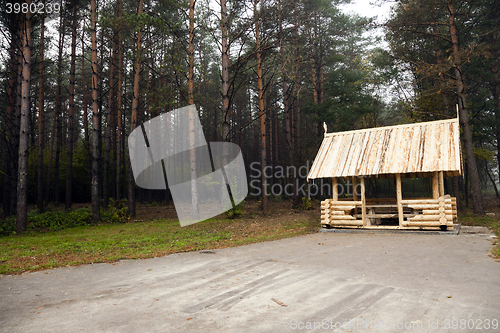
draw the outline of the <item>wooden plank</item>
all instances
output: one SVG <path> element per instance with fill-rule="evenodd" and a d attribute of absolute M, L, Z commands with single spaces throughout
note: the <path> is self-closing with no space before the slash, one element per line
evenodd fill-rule
<path fill-rule="evenodd" d="M 404 154 L 402 151 L 401 143 L 403 140 L 403 132 L 406 128 L 405 127 L 394 130 L 391 136 L 391 139 L 389 143 L 389 147 L 388 152 L 385 158 L 384 173 L 388 174 L 392 174 L 401 173 L 399 170 L 399 162 L 402 162 Z"/>
<path fill-rule="evenodd" d="M 378 131 L 374 131 L 374 135 L 372 136 L 371 134 L 370 139 L 372 142 L 370 149 L 367 153 L 367 155 L 366 166 L 364 166 L 360 167 L 360 170 L 359 175 L 364 175 L 371 174 L 375 165 L 379 152 L 380 146 L 379 142 L 381 138 L 381 133 L 382 133 L 379 129 Z"/>
<path fill-rule="evenodd" d="M 352 137 L 351 138 L 351 140 L 347 139 L 347 142 L 351 142 L 349 144 L 349 146 L 344 147 L 346 148 L 342 154 L 346 154 L 344 158 L 342 160 L 342 168 L 340 169 L 340 173 L 339 175 L 343 177 L 347 177 L 349 174 L 349 166 L 351 162 L 354 157 L 354 151 L 356 147 L 359 136 L 359 133 L 354 132 L 348 136 Z"/>
<path fill-rule="evenodd" d="M 439 200 L 439 185 L 438 172 L 436 171 L 437 172 L 433 172 L 432 181 L 432 183 L 433 199 L 437 200 L 438 198 Z"/>
<path fill-rule="evenodd" d="M 386 129 L 384 129 L 379 131 L 380 135 L 377 151 L 371 174 L 380 174 L 382 169 L 384 158 L 386 151 L 388 143 L 388 139 L 389 139 L 388 135 L 390 135 L 390 130 Z"/>
<path fill-rule="evenodd" d="M 336 220 L 334 221 L 330 221 L 329 225 L 356 225 L 361 226 L 363 225 L 361 220 Z"/>
<path fill-rule="evenodd" d="M 435 171 L 434 164 L 436 157 L 436 128 L 435 124 L 428 124 L 427 129 L 425 135 L 425 145 L 424 149 L 423 162 L 422 166 L 421 171 Z"/>
<path fill-rule="evenodd" d="M 453 215 L 453 210 L 447 210 L 443 209 L 442 213 L 440 208 L 436 210 L 423 210 L 422 213 L 424 215 L 440 215 L 438 214 L 443 213 L 447 215 Z"/>
<path fill-rule="evenodd" d="M 411 221 L 438 221 L 442 218 L 441 217 L 440 215 L 416 215 L 415 217 L 408 219 Z M 445 219 L 448 220 L 452 220 L 452 215 L 445 215 Z"/>
<path fill-rule="evenodd" d="M 343 210 L 336 210 L 328 209 L 326 210 L 322 210 L 321 213 L 323 215 L 329 215 L 327 214 L 334 215 L 345 215 L 345 211 Z"/>
<path fill-rule="evenodd" d="M 327 177 L 329 173 L 328 167 L 332 157 L 331 154 L 334 153 L 332 148 L 335 143 L 336 137 L 325 137 L 319 150 L 316 156 L 308 176 L 308 180 L 311 179 Z"/>
<path fill-rule="evenodd" d="M 343 173 L 346 176 L 350 176 L 354 174 L 358 159 L 360 158 L 361 153 L 361 148 L 362 148 L 365 135 L 365 132 L 359 132 L 354 135 L 352 143 L 352 146 L 349 152 L 346 163 Z"/>
<path fill-rule="evenodd" d="M 340 206 L 330 207 L 330 210 L 345 211 L 351 210 L 355 208 L 357 206 L 351 205 L 353 206 Z"/>
<path fill-rule="evenodd" d="M 439 204 L 407 204 L 406 207 L 415 209 L 416 210 L 439 210 Z M 444 206 L 445 210 L 451 210 L 451 205 L 446 205 Z"/>
<path fill-rule="evenodd" d="M 350 215 L 330 215 L 329 218 L 331 221 L 338 220 L 356 220 L 356 218 Z"/>
<path fill-rule="evenodd" d="M 393 150 L 397 132 L 397 129 L 389 129 L 387 130 L 386 131 L 386 140 L 384 140 L 384 145 L 383 147 L 384 151 L 383 158 L 381 158 L 380 164 L 379 173 L 386 174 L 390 173 L 390 167 L 393 161 L 391 160 L 389 156 L 391 156 Z"/>
<path fill-rule="evenodd" d="M 341 146 L 341 150 L 340 157 L 338 163 L 338 165 L 334 174 L 338 176 L 344 176 L 343 172 L 345 168 L 345 166 L 347 162 L 349 152 L 352 146 L 352 142 L 354 137 L 354 133 L 350 133 L 343 136 L 344 142 L 345 142 L 343 146 Z"/>
<path fill-rule="evenodd" d="M 357 178 L 355 177 L 350 178 L 352 179 L 352 189 L 353 197 L 353 201 L 358 201 L 358 197 L 356 189 L 357 183 Z"/>
<path fill-rule="evenodd" d="M 419 222 L 409 221 L 407 224 L 407 226 L 414 226 L 431 227 L 439 227 L 442 225 L 439 221 L 435 221 L 431 222 L 432 221 L 424 222 Z"/>
<path fill-rule="evenodd" d="M 362 222 L 365 227 L 367 225 L 366 210 L 366 203 L 365 188 L 365 184 L 363 176 L 360 180 L 361 190 L 361 199 L 362 205 L 361 209 L 362 217 Z"/>
<path fill-rule="evenodd" d="M 371 132 L 367 132 L 365 136 L 365 140 L 363 148 L 360 153 L 360 157 L 354 170 L 354 174 L 358 175 L 361 174 L 366 174 L 366 166 L 368 166 L 370 162 L 369 160 L 373 143 L 373 139 L 375 134 L 375 131 L 369 131 Z"/>
<path fill-rule="evenodd" d="M 347 201 L 343 201 L 331 202 L 330 207 L 345 206 L 349 206 L 362 205 L 362 201 L 358 201 L 346 200 Z"/>
<path fill-rule="evenodd" d="M 458 118 L 457 121 L 453 123 L 450 123 L 450 131 L 448 139 L 449 143 L 449 152 L 448 165 L 447 169 L 452 171 L 447 172 L 449 177 L 461 175 L 460 164 L 462 163 L 458 160 L 461 159 L 460 152 L 457 157 L 456 145 L 456 141 L 455 137 L 456 135 L 460 136 L 459 128 L 458 123 Z M 460 138 L 457 143 L 460 144 Z M 457 128 L 457 131 L 454 129 Z"/>
<path fill-rule="evenodd" d="M 330 202 L 330 204 L 332 204 L 337 201 L 338 201 L 338 186 L 337 177 L 333 177 L 332 180 L 332 199 Z"/>
<path fill-rule="evenodd" d="M 457 220 L 457 212 L 456 197 L 451 198 L 452 200 L 452 212 L 454 213 L 452 213 L 454 220 Z"/>
<path fill-rule="evenodd" d="M 397 173 L 399 174 L 396 174 L 396 195 L 398 210 L 399 225 L 401 226 L 404 220 L 403 213 L 403 207 L 401 202 L 402 198 L 402 193 L 401 178 L 401 174 Z"/>
<path fill-rule="evenodd" d="M 445 195 L 444 190 L 444 178 L 443 171 L 439 171 L 439 196 L 443 196 Z"/>
<path fill-rule="evenodd" d="M 434 204 L 439 206 L 440 201 L 441 202 L 438 198 L 437 200 L 431 199 L 405 199 L 407 200 L 402 200 L 402 204 L 412 205 L 415 204 Z M 442 202 L 447 205 L 449 204 L 450 206 L 452 203 L 453 202 L 449 199 L 444 199 Z"/>
<path fill-rule="evenodd" d="M 307 177 L 307 181 L 308 181 L 310 176 L 314 178 L 321 172 L 322 167 L 325 163 L 325 158 L 328 151 L 332 142 L 332 138 L 330 137 L 325 137 L 323 140 L 319 150 L 315 158 L 312 166 Z"/>
<path fill-rule="evenodd" d="M 332 142 L 332 138 L 328 137 L 329 138 L 325 137 L 323 140 L 319 150 L 315 158 L 307 177 L 307 181 L 309 181 L 309 179 L 314 179 L 321 176 L 321 173 L 326 163 L 326 154 L 327 156 L 329 149 L 330 151 L 330 146 Z"/>
<path fill-rule="evenodd" d="M 460 134 L 459 123 L 458 118 L 457 120 L 453 127 L 454 136 L 455 156 L 455 164 L 453 169 L 455 169 L 459 170 L 459 174 L 461 175 L 463 171 L 462 158 L 460 148 Z M 458 116 L 458 111 L 457 113 L 457 118 Z"/>
<path fill-rule="evenodd" d="M 415 164 L 415 171 L 417 172 L 421 172 L 423 163 L 424 155 L 425 141 L 426 125 L 423 125 L 419 127 L 419 142 L 418 142 L 416 158 L 414 162 Z"/>
<path fill-rule="evenodd" d="M 417 143 L 420 135 L 418 128 L 419 127 L 412 127 L 410 132 L 411 138 L 409 138 L 408 154 L 407 157 L 405 169 L 403 172 L 408 173 L 412 173 L 416 171 L 415 166 L 416 163 L 412 163 L 412 161 L 415 161 Z M 411 174 L 411 178 L 415 178 L 415 176 Z"/>
<path fill-rule="evenodd" d="M 323 177 L 334 177 L 337 166 L 340 161 L 339 153 L 343 143 L 342 142 L 343 136 L 335 136 L 332 141 L 331 148 L 325 156 L 325 165 L 323 173 Z"/>
<path fill-rule="evenodd" d="M 441 149 L 442 149 L 440 158 L 439 163 L 439 168 L 440 170 L 444 170 L 448 168 L 449 163 L 450 149 L 451 142 L 450 137 L 450 127 L 453 125 L 450 123 L 446 124 L 443 124 L 443 137 Z"/>
<path fill-rule="evenodd" d="M 439 167 L 442 157 L 442 152 L 443 148 L 442 147 L 444 143 L 443 137 L 444 131 L 443 123 L 436 123 L 434 126 L 436 130 L 434 136 L 435 140 L 435 147 L 436 149 L 432 165 L 432 170 L 441 170 L 443 169 Z"/>
<path fill-rule="evenodd" d="M 409 149 L 408 144 L 409 131 L 409 127 L 404 127 L 397 130 L 394 143 L 393 144 L 394 148 L 392 150 L 391 155 L 388 156 L 388 161 L 392 161 L 389 169 L 391 174 L 404 173 L 405 171 L 405 166 L 407 162 Z"/>
<path fill-rule="evenodd" d="M 439 200 L 431 199 L 408 199 L 404 200 L 401 200 L 402 204 L 439 204 Z"/>
<path fill-rule="evenodd" d="M 366 214 L 366 218 L 368 219 L 371 218 L 381 218 L 385 219 L 392 218 L 398 218 L 398 214 L 394 213 L 395 214 L 387 213 L 385 214 Z M 403 214 L 404 217 L 410 218 L 416 216 L 418 216 L 414 214 Z M 362 214 L 355 214 L 354 217 L 358 218 L 362 218 Z"/>
<path fill-rule="evenodd" d="M 341 159 L 341 155 L 342 149 L 345 145 L 345 143 L 346 135 L 339 135 L 336 137 L 336 141 L 333 149 L 336 150 L 331 154 L 335 154 L 330 158 L 332 159 L 330 163 L 331 163 L 329 167 L 329 172 L 331 173 L 330 177 L 338 177 L 337 169 L 340 163 L 342 163 Z"/>

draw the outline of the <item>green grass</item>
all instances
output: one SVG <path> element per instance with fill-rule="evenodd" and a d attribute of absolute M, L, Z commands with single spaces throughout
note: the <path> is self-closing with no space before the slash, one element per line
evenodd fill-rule
<path fill-rule="evenodd" d="M 500 220 L 496 217 L 480 216 L 476 216 L 472 214 L 468 214 L 464 215 L 459 215 L 458 220 L 461 225 L 470 226 L 484 226 L 490 228 L 496 235 L 500 240 Z M 496 258 L 500 258 L 500 243 L 497 239 L 497 241 L 491 251 L 491 252 Z"/>
<path fill-rule="evenodd" d="M 9 274 L 85 263 L 108 262 L 123 259 L 149 258 L 179 252 L 228 247 L 284 238 L 308 233 L 320 226 L 319 222 L 289 219 L 291 221 L 281 221 L 253 227 L 248 222 L 231 220 L 210 220 L 180 228 L 178 220 L 160 220 L 145 222 L 137 222 L 122 224 L 109 224 L 94 226 L 83 226 L 43 233 L 33 231 L 25 234 L 0 237 L 0 274 Z"/>

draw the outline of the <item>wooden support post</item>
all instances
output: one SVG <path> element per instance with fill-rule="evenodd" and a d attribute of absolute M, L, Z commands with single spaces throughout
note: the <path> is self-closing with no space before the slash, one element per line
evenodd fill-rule
<path fill-rule="evenodd" d="M 332 200 L 334 201 L 338 201 L 338 193 L 337 182 L 337 178 L 335 177 L 333 178 L 332 179 Z"/>
<path fill-rule="evenodd" d="M 433 172 L 432 183 L 433 199 L 437 200 L 439 197 L 439 183 L 438 172 Z"/>
<path fill-rule="evenodd" d="M 352 189 L 353 197 L 353 201 L 358 201 L 358 197 L 356 191 L 356 186 L 357 184 L 356 177 L 352 177 Z"/>
<path fill-rule="evenodd" d="M 439 174 L 439 195 L 440 197 L 445 195 L 444 184 L 444 175 L 443 171 L 440 171 Z"/>
<path fill-rule="evenodd" d="M 351 183 L 352 191 L 353 201 L 358 201 L 358 197 L 355 189 L 356 187 L 356 177 L 351 177 Z M 358 210 L 356 207 L 354 210 L 354 214 L 358 214 Z"/>
<path fill-rule="evenodd" d="M 367 225 L 366 214 L 366 207 L 365 188 L 364 180 L 363 176 L 360 180 L 361 194 L 362 208 L 361 206 L 362 214 L 362 218 L 363 226 L 365 226 Z"/>
<path fill-rule="evenodd" d="M 396 174 L 396 196 L 398 212 L 399 222 L 399 223 L 400 228 L 403 224 L 403 214 L 402 197 L 401 175 L 401 174 L 397 173 L 399 174 Z"/>

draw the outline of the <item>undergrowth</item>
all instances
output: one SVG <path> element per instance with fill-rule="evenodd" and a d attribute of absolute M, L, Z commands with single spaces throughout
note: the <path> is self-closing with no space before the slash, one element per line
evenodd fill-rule
<path fill-rule="evenodd" d="M 68 211 L 62 210 L 50 210 L 40 213 L 36 208 L 28 213 L 27 232 L 33 231 L 36 232 L 45 232 L 56 231 L 81 226 L 96 225 L 92 221 L 92 213 L 91 208 L 81 208 Z M 127 208 L 123 203 L 111 201 L 107 209 L 101 209 L 101 220 L 98 224 L 123 223 L 127 221 Z M 16 234 L 16 217 L 14 216 L 0 221 L 0 236 L 7 236 Z"/>

